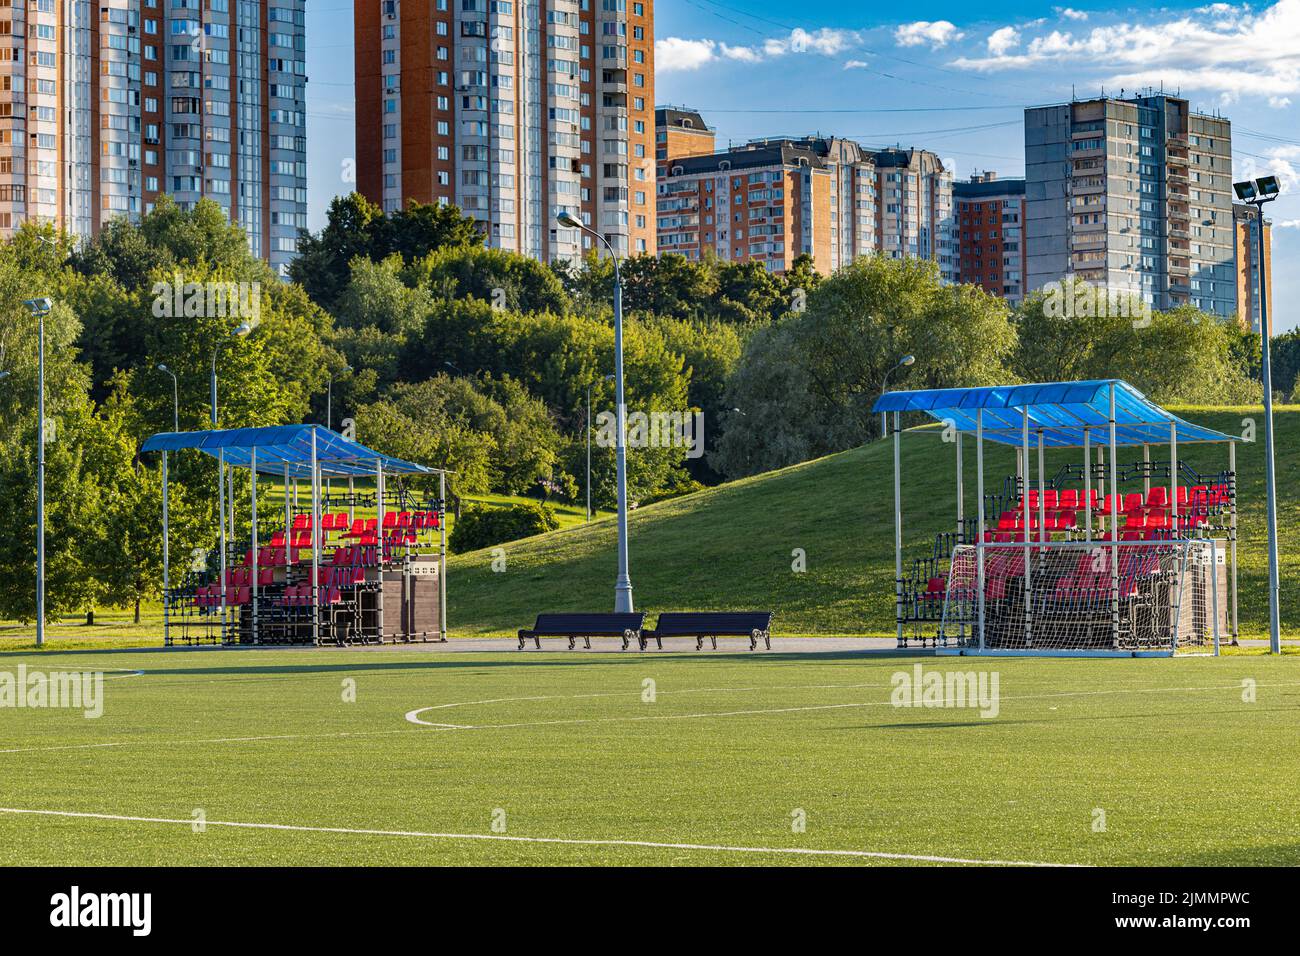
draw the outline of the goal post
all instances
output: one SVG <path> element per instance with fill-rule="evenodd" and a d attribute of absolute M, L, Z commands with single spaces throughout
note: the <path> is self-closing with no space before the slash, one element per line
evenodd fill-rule
<path fill-rule="evenodd" d="M 1126 542 L 1058 541 L 1024 544 L 957 545 L 952 552 L 939 626 L 939 645 L 975 652 L 1041 654 L 1061 653 L 1104 656 L 1137 653 L 1218 652 L 1219 635 L 1226 632 L 1228 606 L 1223 543 L 1208 538 Z"/>

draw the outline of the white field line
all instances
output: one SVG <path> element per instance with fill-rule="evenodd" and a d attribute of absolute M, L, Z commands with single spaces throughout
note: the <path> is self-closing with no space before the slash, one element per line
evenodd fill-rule
<path fill-rule="evenodd" d="M 436 731 L 516 729 L 562 725 L 704 719 L 888 706 L 893 706 L 889 700 L 681 714 L 586 718 L 571 718 L 478 725 L 434 724 L 419 719 L 418 715 L 430 709 L 521 700 L 570 699 L 602 696 L 621 697 L 633 696 L 627 692 L 604 694 L 558 695 L 553 697 L 513 698 L 463 702 L 419 708 L 404 715 L 407 722 Z M 347 731 L 316 733 L 134 740 L 93 743 L 0 749 L 0 755 L 88 749 L 107 749 L 123 747 L 210 744 L 232 744 L 268 741 L 375 737 L 420 732 L 407 729 L 375 731 Z M 1139 694 L 1241 691 L 1240 683 L 1222 686 L 1129 688 L 1000 697 L 1001 702 L 1063 699 L 1067 698 Z M 1259 687 L 1300 686 L 1300 681 L 1255 685 Z M 980 725 L 997 726 L 998 719 L 983 720 Z M 853 687 L 869 685 L 823 685 L 829 687 Z M 792 688 L 761 687 L 753 690 L 772 690 Z"/>
<path fill-rule="evenodd" d="M 407 721 L 414 724 L 443 729 L 482 730 L 593 723 L 683 720 L 846 709 L 893 705 L 891 701 L 872 701 L 686 714 L 650 715 L 592 718 L 570 718 L 536 721 L 474 725 L 460 725 L 436 724 L 422 720 L 419 715 L 428 711 L 442 708 L 496 703 L 508 700 L 572 699 L 565 696 L 488 700 L 438 705 L 413 710 L 404 715 Z M 1000 701 L 1017 701 L 1147 693 L 1190 692 L 1240 690 L 1241 684 L 1206 687 L 1113 689 L 1109 690 L 1068 692 L 1002 697 Z M 1298 686 L 1300 682 L 1281 682 L 1283 683 L 1257 686 Z M 627 696 L 608 694 L 574 695 L 577 696 Z M 988 720 L 989 725 L 996 724 L 997 720 Z"/>
<path fill-rule="evenodd" d="M 1075 865 L 1042 862 L 981 859 L 849 849 L 758 847 L 592 838 L 529 837 L 500 834 L 462 833 L 369 829 L 268 823 L 204 820 L 204 825 L 210 827 L 313 833 L 470 841 L 468 840 L 583 846 L 626 847 L 730 853 L 865 858 L 913 862 L 998 866 L 1054 867 Z M 194 827 L 195 820 L 55 810 L 0 807 L 0 813 L 24 815 Z"/>

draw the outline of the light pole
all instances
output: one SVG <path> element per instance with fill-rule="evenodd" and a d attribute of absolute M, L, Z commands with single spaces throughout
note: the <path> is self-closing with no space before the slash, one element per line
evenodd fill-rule
<path fill-rule="evenodd" d="M 1260 324 L 1262 345 L 1261 364 L 1264 410 L 1264 437 L 1267 539 L 1269 570 L 1270 634 L 1270 651 L 1275 654 L 1281 654 L 1279 595 L 1280 587 L 1278 557 L 1274 453 L 1271 366 L 1271 328 L 1268 310 L 1263 205 L 1277 199 L 1280 192 L 1278 179 L 1273 175 L 1250 181 L 1235 183 L 1234 188 L 1238 199 L 1255 206 L 1258 243 Z"/>
<path fill-rule="evenodd" d="M 45 355 L 44 320 L 52 308 L 52 300 L 47 297 L 25 300 L 25 305 L 38 321 L 38 362 L 37 445 L 38 452 L 37 469 L 37 539 L 36 646 L 44 645 L 45 609 L 45 511 L 44 507 L 46 426 L 45 421 Z"/>
<path fill-rule="evenodd" d="M 253 329 L 249 322 L 245 321 L 234 329 L 230 331 L 228 337 L 220 340 L 214 349 L 211 360 L 210 389 L 210 420 L 213 428 L 217 428 L 218 406 L 217 379 L 216 364 L 218 355 L 223 347 L 231 343 L 236 338 L 246 337 Z"/>
<path fill-rule="evenodd" d="M 888 370 L 885 375 L 880 390 L 882 395 L 885 393 L 890 375 L 900 368 L 913 365 L 915 361 L 914 355 L 907 354 L 900 359 L 897 364 Z M 887 413 L 883 412 L 881 413 L 882 439 L 887 437 Z"/>
<path fill-rule="evenodd" d="M 616 449 L 617 512 L 617 551 L 618 569 L 615 588 L 615 611 L 619 613 L 633 612 L 633 600 L 628 563 L 626 473 L 626 415 L 623 360 L 623 321 L 620 262 L 612 247 L 604 236 L 586 226 L 571 212 L 562 209 L 555 219 L 560 226 L 582 230 L 595 237 L 606 249 L 613 263 L 614 273 L 613 305 L 615 333 L 615 377 L 617 416 Z"/>
<path fill-rule="evenodd" d="M 335 378 L 353 372 L 351 365 L 346 365 L 336 373 L 331 373 L 327 387 L 327 430 L 332 430 L 332 385 Z"/>
<path fill-rule="evenodd" d="M 174 392 L 174 423 L 173 432 L 179 432 L 179 410 L 178 387 L 177 375 L 165 364 L 160 363 L 156 367 L 156 369 L 170 375 L 173 380 Z"/>

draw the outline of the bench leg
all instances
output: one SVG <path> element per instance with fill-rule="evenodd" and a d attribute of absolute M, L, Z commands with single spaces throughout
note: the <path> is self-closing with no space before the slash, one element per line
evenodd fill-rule
<path fill-rule="evenodd" d="M 584 638 L 585 649 L 591 649 L 590 636 Z"/>
<path fill-rule="evenodd" d="M 759 633 L 757 630 L 752 630 L 750 637 L 750 650 L 752 651 L 756 650 Z"/>
<path fill-rule="evenodd" d="M 540 636 L 535 634 L 534 638 L 536 649 L 540 651 Z"/>
<path fill-rule="evenodd" d="M 660 636 L 656 633 L 655 638 L 658 650 L 662 650 L 662 640 Z"/>
<path fill-rule="evenodd" d="M 519 644 L 518 649 L 522 651 L 525 645 L 525 637 L 520 635 L 519 639 Z"/>
<path fill-rule="evenodd" d="M 717 638 L 715 634 L 710 637 L 712 649 L 715 650 L 717 649 L 717 643 L 716 645 Z"/>
<path fill-rule="evenodd" d="M 571 635 L 568 638 L 568 647 L 570 650 L 574 649 L 575 643 L 575 637 Z"/>
<path fill-rule="evenodd" d="M 701 650 L 702 648 L 704 638 L 703 635 L 697 635 L 697 651 Z"/>

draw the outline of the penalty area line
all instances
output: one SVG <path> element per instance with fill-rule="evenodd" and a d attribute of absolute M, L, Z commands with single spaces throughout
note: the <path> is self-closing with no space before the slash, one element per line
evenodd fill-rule
<path fill-rule="evenodd" d="M 760 847 L 591 838 L 534 837 L 500 834 L 462 833 L 373 829 L 250 822 L 204 820 L 203 826 L 273 831 L 452 840 L 467 840 L 600 847 L 626 847 L 728 853 L 862 858 L 942 864 L 965 865 L 1041 867 L 1072 867 L 1076 865 L 1044 862 L 981 859 L 849 849 L 834 849 L 791 847 Z M 0 807 L 0 812 L 5 814 L 183 826 L 194 827 L 196 820 L 57 810 Z"/>

